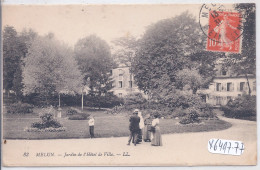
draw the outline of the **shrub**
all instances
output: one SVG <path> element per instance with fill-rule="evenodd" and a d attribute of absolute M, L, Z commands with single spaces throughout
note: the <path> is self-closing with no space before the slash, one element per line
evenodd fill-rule
<path fill-rule="evenodd" d="M 190 112 L 187 116 L 182 119 L 181 119 L 179 123 L 184 124 L 196 123 L 200 123 L 199 115 L 197 111 L 193 109 L 191 110 L 190 111 Z"/>
<path fill-rule="evenodd" d="M 81 112 L 77 109 L 72 107 L 67 110 L 67 115 L 74 115 L 79 113 Z"/>
<path fill-rule="evenodd" d="M 50 128 L 41 129 L 37 128 L 25 128 L 24 130 L 28 132 L 61 132 L 66 130 L 66 128 L 64 127 L 54 128 L 50 127 Z"/>
<path fill-rule="evenodd" d="M 33 111 L 33 105 L 25 103 L 17 102 L 19 103 L 14 103 L 10 105 L 7 111 L 7 113 L 16 114 L 23 114 L 32 113 Z"/>
<path fill-rule="evenodd" d="M 70 115 L 68 119 L 71 120 L 87 120 L 89 118 L 90 114 L 84 113 L 77 113 L 79 114 Z"/>
<path fill-rule="evenodd" d="M 122 105 L 124 102 L 123 98 L 120 98 L 115 95 L 111 93 L 109 93 L 104 96 L 97 96 L 89 94 L 86 97 L 86 105 L 90 107 L 95 107 L 100 109 L 101 108 L 112 108 L 116 106 Z"/>
<path fill-rule="evenodd" d="M 147 100 L 143 97 L 142 93 L 131 93 L 127 95 L 124 98 L 124 103 L 125 107 L 127 110 L 138 109 L 145 109 L 147 104 Z"/>
<path fill-rule="evenodd" d="M 243 118 L 253 116 L 255 117 L 256 115 L 256 96 L 243 95 L 243 96 L 235 98 L 237 99 L 231 100 L 229 101 L 226 106 L 223 106 L 222 109 L 224 113 L 224 116 L 228 117 L 237 118 Z"/>
<path fill-rule="evenodd" d="M 53 114 L 49 113 L 45 113 L 40 116 L 41 120 L 40 122 L 36 122 L 32 123 L 31 127 L 34 128 L 43 129 L 52 127 L 53 128 L 59 128 L 63 126 L 58 122 L 58 121 L 53 118 Z"/>

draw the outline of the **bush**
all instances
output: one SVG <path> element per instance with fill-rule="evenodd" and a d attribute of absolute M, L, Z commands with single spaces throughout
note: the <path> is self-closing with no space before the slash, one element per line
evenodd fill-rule
<path fill-rule="evenodd" d="M 226 106 L 223 106 L 222 109 L 224 113 L 224 116 L 234 118 L 240 118 L 253 117 L 251 116 L 256 117 L 256 96 L 243 95 L 243 96 L 235 98 L 237 99 L 231 100 L 229 101 Z"/>
<path fill-rule="evenodd" d="M 14 103 L 10 105 L 7 111 L 7 113 L 16 114 L 23 114 L 32 113 L 33 111 L 33 105 L 25 103 L 17 102 L 19 103 Z"/>
<path fill-rule="evenodd" d="M 54 128 L 50 127 L 50 128 L 41 129 L 37 128 L 25 128 L 24 130 L 28 132 L 61 132 L 66 130 L 66 128 L 64 127 Z"/>
<path fill-rule="evenodd" d="M 40 122 L 36 122 L 32 123 L 31 127 L 34 128 L 40 129 L 51 128 L 49 127 L 55 128 L 59 128 L 63 126 L 58 122 L 58 121 L 53 118 L 53 114 L 49 113 L 44 113 L 44 114 L 40 116 L 41 120 Z"/>
<path fill-rule="evenodd" d="M 115 95 L 111 93 L 109 93 L 104 96 L 98 96 L 92 95 L 90 94 L 86 96 L 86 105 L 90 107 L 95 107 L 100 109 L 101 108 L 112 108 L 116 106 L 122 105 L 124 103 L 123 98 L 120 98 Z"/>
<path fill-rule="evenodd" d="M 191 110 L 189 114 L 185 117 L 182 119 L 181 120 L 179 123 L 184 124 L 196 123 L 200 123 L 199 115 L 197 111 L 195 110 Z"/>
<path fill-rule="evenodd" d="M 67 115 L 74 115 L 79 113 L 81 112 L 77 109 L 72 107 L 67 110 Z"/>
<path fill-rule="evenodd" d="M 90 114 L 84 113 L 80 113 L 72 115 L 69 116 L 69 120 L 87 120 L 89 118 Z"/>
<path fill-rule="evenodd" d="M 147 100 L 143 97 L 142 93 L 131 93 L 127 95 L 124 98 L 124 104 L 126 109 L 129 110 L 135 109 L 139 109 L 141 110 L 146 108 L 147 104 Z"/>

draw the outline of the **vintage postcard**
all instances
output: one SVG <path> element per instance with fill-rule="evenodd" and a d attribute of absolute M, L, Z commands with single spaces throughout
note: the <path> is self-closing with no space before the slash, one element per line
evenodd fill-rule
<path fill-rule="evenodd" d="M 256 7 L 255 3 L 214 4 L 210 4 L 98 5 L 2 5 L 2 12 L 2 103 L 2 161 L 4 166 L 183 166 L 256 165 L 257 161 L 256 78 Z"/>

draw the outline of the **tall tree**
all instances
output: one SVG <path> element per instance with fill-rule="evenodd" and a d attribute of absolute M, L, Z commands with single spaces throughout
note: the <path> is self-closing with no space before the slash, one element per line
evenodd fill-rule
<path fill-rule="evenodd" d="M 89 88 L 89 94 L 93 99 L 93 101 L 97 101 L 100 97 L 105 95 L 108 94 L 112 87 L 112 81 L 110 73 L 111 70 L 113 65 L 113 61 L 111 55 L 110 48 L 106 42 L 95 35 L 91 35 L 89 36 L 79 40 L 76 44 L 74 49 L 75 55 L 77 61 L 82 74 L 83 74 L 84 78 L 84 84 L 88 86 Z"/>
<path fill-rule="evenodd" d="M 122 64 L 130 67 L 133 59 L 138 48 L 139 44 L 139 42 L 135 37 L 131 36 L 125 36 L 127 37 L 122 37 L 114 40 L 113 43 L 115 46 L 115 51 L 113 55 L 113 59 L 114 59 L 117 65 Z"/>
<path fill-rule="evenodd" d="M 249 96 L 251 94 L 251 90 L 250 85 L 248 79 L 248 74 L 251 74 L 256 75 L 256 23 L 256 7 L 254 3 L 239 3 L 241 4 L 236 4 L 234 5 L 235 7 L 242 15 L 243 24 L 242 35 L 240 38 L 242 38 L 242 44 L 241 53 L 237 54 L 230 54 L 226 55 L 225 65 L 230 66 L 235 73 L 246 76 L 247 80 Z"/>
<path fill-rule="evenodd" d="M 48 99 L 52 96 L 57 95 L 64 92 L 79 92 L 82 87 L 82 78 L 76 62 L 73 55 L 73 51 L 68 47 L 62 44 L 56 40 L 52 37 L 47 36 L 45 37 L 37 37 L 32 43 L 28 50 L 28 54 L 24 60 L 25 65 L 23 69 L 24 94 L 37 93 L 45 99 L 45 104 L 50 104 Z"/>
<path fill-rule="evenodd" d="M 16 69 L 19 67 L 21 59 L 22 54 L 19 48 L 20 43 L 21 43 L 19 39 L 16 31 L 14 27 L 9 26 L 5 26 L 7 27 L 4 27 L 3 36 L 3 87 L 7 92 L 9 95 L 9 91 L 13 89 L 13 83 L 15 72 L 16 74 Z"/>
<path fill-rule="evenodd" d="M 190 55 L 194 54 L 200 51 L 204 48 L 203 36 L 204 36 L 200 29 L 198 24 L 193 16 L 186 12 L 180 15 L 173 18 L 169 19 L 162 20 L 150 26 L 146 31 L 144 35 L 141 40 L 141 44 L 139 49 L 133 61 L 133 72 L 135 76 L 135 79 L 139 88 L 147 92 L 150 90 L 158 88 L 160 80 L 163 76 L 163 75 L 167 75 L 168 84 L 172 84 L 175 80 L 175 76 L 178 71 L 191 65 L 190 60 Z"/>

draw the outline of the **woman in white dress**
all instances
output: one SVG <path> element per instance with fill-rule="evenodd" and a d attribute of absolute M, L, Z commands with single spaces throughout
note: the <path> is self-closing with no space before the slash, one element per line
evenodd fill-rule
<path fill-rule="evenodd" d="M 138 115 L 140 118 L 139 127 L 140 129 L 138 134 L 138 138 L 137 142 L 140 143 L 138 142 L 142 142 L 142 133 L 143 135 L 142 131 L 143 133 L 144 124 L 144 120 L 141 112 L 139 110 Z"/>
<path fill-rule="evenodd" d="M 152 128 L 153 126 L 155 130 L 152 132 L 152 138 L 151 145 L 154 146 L 162 146 L 162 140 L 159 124 L 159 116 L 157 115 L 153 116 L 156 118 L 152 121 Z"/>

